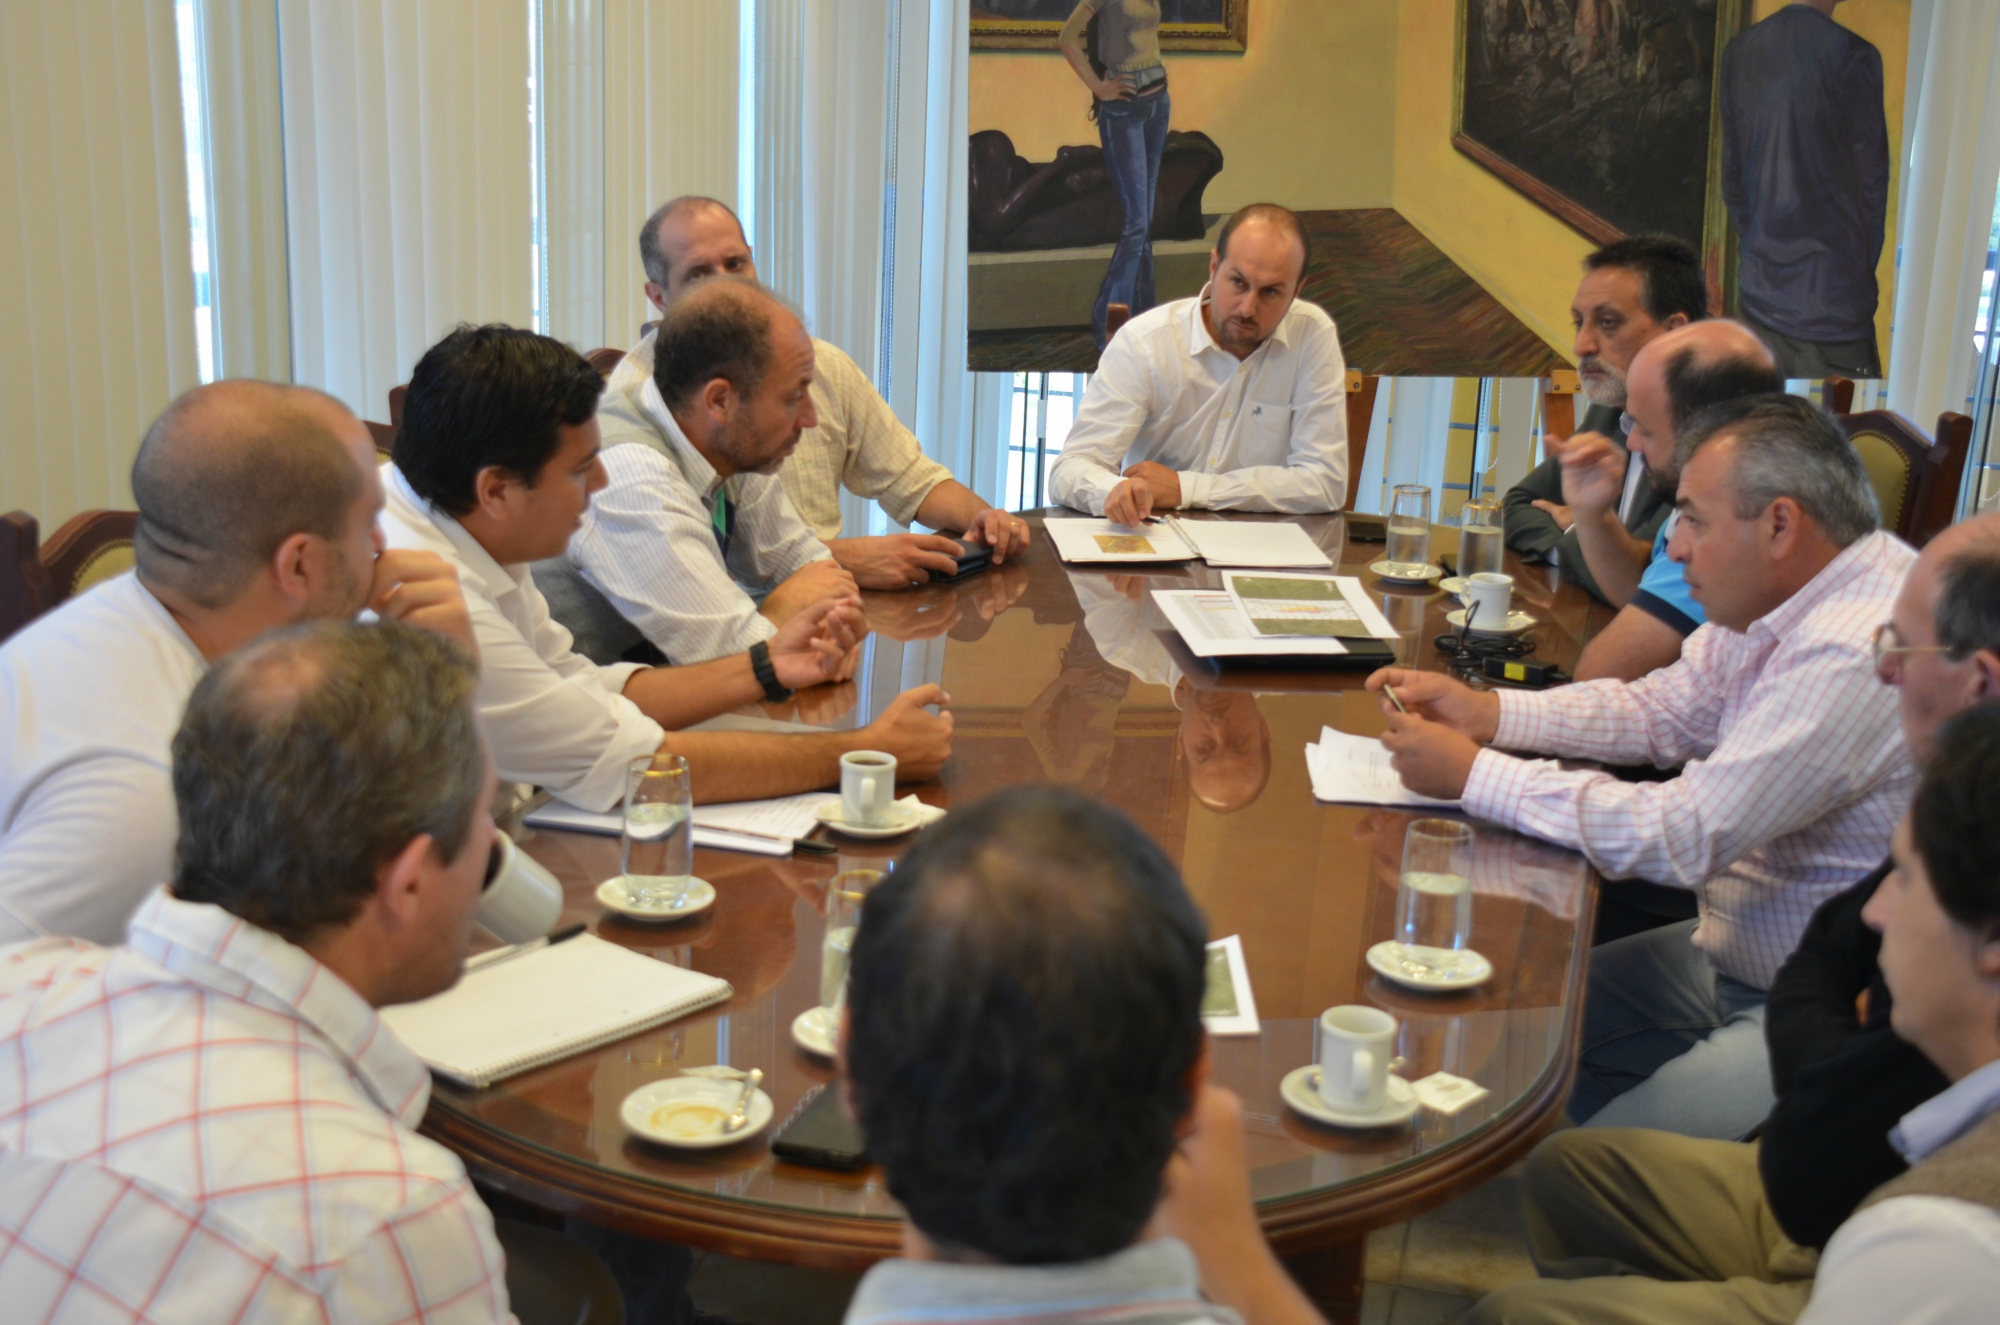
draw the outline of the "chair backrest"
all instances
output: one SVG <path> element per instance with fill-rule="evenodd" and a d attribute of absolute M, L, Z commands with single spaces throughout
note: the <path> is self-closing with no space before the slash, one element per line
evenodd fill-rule
<path fill-rule="evenodd" d="M 1828 375 L 1822 382 L 1822 406 L 1835 415 L 1844 415 L 1851 412 L 1857 385 L 1853 380 L 1839 375 Z"/>
<path fill-rule="evenodd" d="M 612 347 L 607 347 L 591 351 L 584 357 L 602 373 L 608 377 L 623 359 L 625 351 Z"/>
<path fill-rule="evenodd" d="M 135 565 L 134 540 L 138 513 L 131 511 L 100 510 L 83 512 L 66 522 L 44 546 L 39 543 L 39 522 L 24 512 L 13 512 L 0 519 L 0 640 L 5 638 L 69 598 L 130 569 Z"/>
<path fill-rule="evenodd" d="M 1971 418 L 1950 412 L 1939 415 L 1937 439 L 1925 436 L 1911 421 L 1890 411 L 1836 414 L 1837 422 L 1857 450 L 1878 497 L 1884 527 L 1918 548 L 1953 522 L 1972 431 Z"/>
<path fill-rule="evenodd" d="M 408 388 L 406 384 L 400 384 L 391 388 L 387 394 L 391 425 L 399 427 L 401 420 Z"/>
<path fill-rule="evenodd" d="M 1114 337 L 1131 316 L 1130 304 L 1117 302 L 1107 304 L 1105 329 L 1107 342 Z"/>
<path fill-rule="evenodd" d="M 380 460 L 386 462 L 392 458 L 393 445 L 401 427 L 396 424 L 384 424 L 371 421 L 364 421 L 372 436 L 375 451 Z"/>
<path fill-rule="evenodd" d="M 1544 434 L 1565 440 L 1574 434 L 1576 426 L 1575 398 L 1580 389 L 1580 378 L 1574 369 L 1553 369 L 1545 380 L 1543 404 Z"/>
<path fill-rule="evenodd" d="M 1353 511 L 1357 499 L 1361 474 L 1366 458 L 1374 406 L 1380 380 L 1379 375 L 1365 375 L 1357 370 L 1349 369 L 1346 374 L 1347 408 L 1348 468 L 1347 495 L 1342 511 Z"/>

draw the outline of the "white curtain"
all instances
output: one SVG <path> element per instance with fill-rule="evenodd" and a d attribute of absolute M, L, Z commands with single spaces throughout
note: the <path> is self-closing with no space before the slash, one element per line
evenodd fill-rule
<path fill-rule="evenodd" d="M 142 431 L 173 396 L 197 382 L 191 242 L 175 15 L 172 0 L 5 0 L 0 9 L 0 235 L 0 466 L 0 510 L 25 509 L 40 519 L 45 536 L 80 509 L 131 506 L 129 467 Z"/>
<path fill-rule="evenodd" d="M 603 0 L 540 0 L 541 38 L 537 71 L 537 174 L 544 234 L 543 331 L 586 353 L 608 344 L 626 345 L 628 336 L 606 336 L 606 247 L 614 232 L 605 223 L 605 17 Z"/>
<path fill-rule="evenodd" d="M 528 10 L 524 0 L 278 0 L 294 377 L 336 395 L 365 418 L 385 419 L 387 390 L 407 379 L 424 350 L 459 321 L 529 325 L 533 315 Z"/>
<path fill-rule="evenodd" d="M 603 125 L 604 329 L 599 344 L 630 346 L 637 338 L 639 325 L 655 316 L 642 291 L 645 278 L 638 259 L 637 239 L 643 220 L 658 204 L 685 193 L 712 196 L 733 206 L 738 204 L 739 14 L 738 0 L 603 0 Z M 565 295 L 551 288 L 551 305 L 560 308 Z"/>
<path fill-rule="evenodd" d="M 1899 216 L 1900 263 L 1896 282 L 1889 373 L 1889 406 L 1929 431 L 1941 411 L 1971 412 L 1978 354 L 1972 341 L 2000 173 L 2000 5 L 1947 3 L 1920 6 L 1914 22 L 1907 116 L 1915 119 Z"/>
<path fill-rule="evenodd" d="M 200 0 L 200 56 L 206 105 L 205 119 L 213 310 L 216 329 L 214 376 L 284 381 L 291 378 L 290 305 L 279 79 L 277 8 L 272 0 Z"/>

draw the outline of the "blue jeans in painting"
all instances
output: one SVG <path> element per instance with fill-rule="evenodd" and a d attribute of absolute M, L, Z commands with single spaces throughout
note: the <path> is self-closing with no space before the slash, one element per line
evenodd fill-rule
<path fill-rule="evenodd" d="M 1150 234 L 1158 176 L 1171 114 L 1170 94 L 1163 89 L 1155 95 L 1097 103 L 1098 125 L 1107 169 L 1124 213 L 1123 227 L 1093 310 L 1091 327 L 1100 350 L 1106 342 L 1106 313 L 1110 302 L 1126 303 L 1135 316 L 1154 305 L 1154 283 Z"/>

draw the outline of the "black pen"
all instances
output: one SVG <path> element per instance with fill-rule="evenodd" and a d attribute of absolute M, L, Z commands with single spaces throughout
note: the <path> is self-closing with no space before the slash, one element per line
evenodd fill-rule
<path fill-rule="evenodd" d="M 482 954 L 467 961 L 464 967 L 468 972 L 496 965 L 531 951 L 561 943 L 585 933 L 588 928 L 586 923 L 578 922 L 569 926 L 559 929 L 544 937 Z"/>

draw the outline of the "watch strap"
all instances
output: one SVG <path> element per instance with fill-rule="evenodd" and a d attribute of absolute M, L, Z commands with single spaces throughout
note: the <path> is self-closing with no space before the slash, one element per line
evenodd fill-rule
<path fill-rule="evenodd" d="M 749 656 L 755 677 L 762 687 L 766 701 L 772 703 L 782 703 L 791 699 L 795 692 L 780 684 L 770 657 L 770 651 L 767 641 L 759 641 L 750 647 Z"/>

